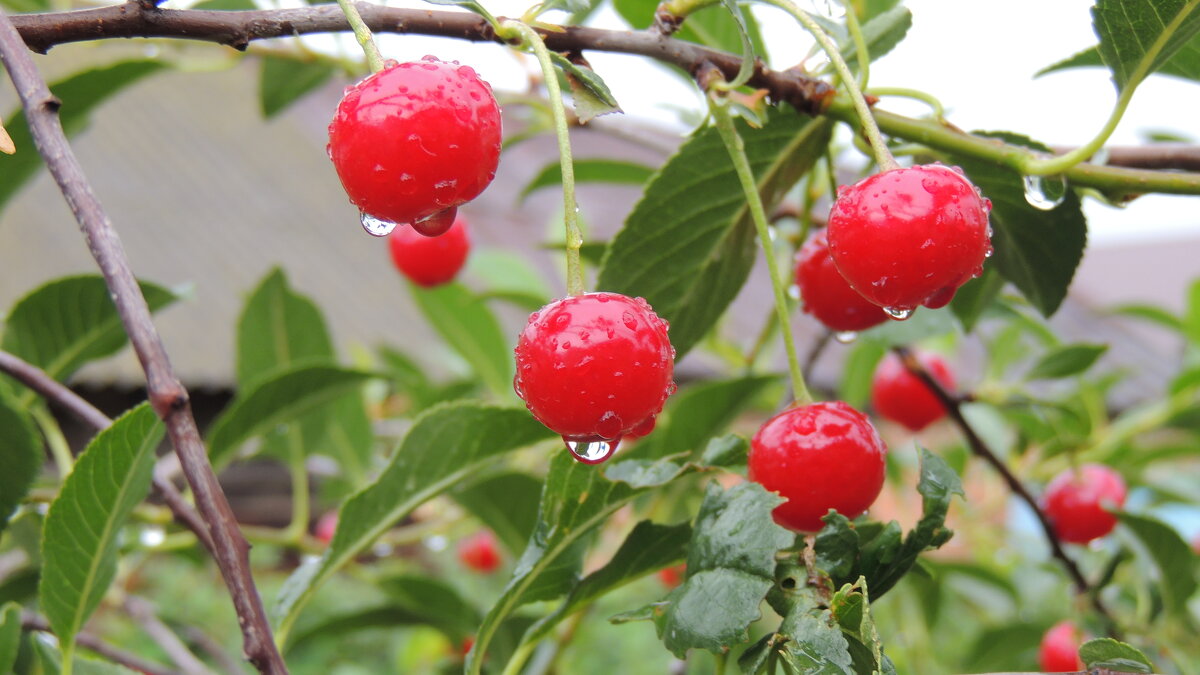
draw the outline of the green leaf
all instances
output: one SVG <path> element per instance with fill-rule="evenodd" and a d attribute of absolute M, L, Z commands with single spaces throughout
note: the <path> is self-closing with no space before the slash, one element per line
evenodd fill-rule
<path fill-rule="evenodd" d="M 44 564 L 39 589 L 41 606 L 59 639 L 69 645 L 99 603 L 116 574 L 118 535 L 121 527 L 134 508 L 149 493 L 156 448 L 163 432 L 163 426 L 147 402 L 115 420 L 111 427 L 98 434 L 80 457 L 48 511 L 44 528 L 43 547 Z"/>
<path fill-rule="evenodd" d="M 3 469 L 0 473 L 0 534 L 7 526 L 10 518 L 35 481 L 43 463 L 43 452 L 41 440 L 33 423 L 28 414 L 18 408 L 7 396 L 0 394 L 0 465 Z"/>
<path fill-rule="evenodd" d="M 1005 283 L 1004 279 L 997 271 L 995 267 L 988 266 L 980 277 L 970 280 L 956 291 L 950 305 L 951 310 L 961 323 L 965 332 L 971 332 L 983 314 L 994 302 Z"/>
<path fill-rule="evenodd" d="M 1100 40 L 1099 52 L 1105 64 L 1110 68 L 1118 91 L 1137 86 L 1145 76 L 1159 69 L 1200 32 L 1200 0 L 1098 0 L 1092 10 L 1094 28 Z"/>
<path fill-rule="evenodd" d="M 1126 304 L 1109 309 L 1108 313 L 1113 315 L 1140 319 L 1176 332 L 1182 332 L 1184 327 L 1181 319 L 1167 310 L 1153 305 L 1141 304 Z"/>
<path fill-rule="evenodd" d="M 74 675 L 137 675 L 136 672 L 119 665 L 85 658 L 75 657 L 72 660 Z M 42 667 L 42 675 L 61 675 L 61 656 L 58 650 L 45 640 L 33 640 L 32 643 Z"/>
<path fill-rule="evenodd" d="M 685 558 L 687 545 L 691 535 L 691 527 L 687 524 L 668 526 L 641 520 L 633 529 L 617 551 L 605 566 L 589 575 L 573 588 L 565 602 L 554 612 L 535 623 L 525 637 L 525 641 L 530 642 L 541 640 L 563 619 L 604 595 L 651 572 L 681 561 Z"/>
<path fill-rule="evenodd" d="M 1186 305 L 1182 320 L 1182 325 L 1184 336 L 1192 345 L 1200 346 L 1200 279 L 1192 283 L 1187 292 Z"/>
<path fill-rule="evenodd" d="M 576 183 L 599 183 L 643 185 L 652 175 L 654 170 L 644 164 L 616 159 L 586 158 L 575 161 L 574 170 Z M 519 196 L 519 201 L 523 202 L 530 193 L 541 188 L 561 185 L 561 167 L 558 161 L 545 165 L 538 173 L 522 190 Z"/>
<path fill-rule="evenodd" d="M 571 91 L 576 114 L 581 122 L 585 124 L 597 116 L 623 111 L 602 78 L 588 66 L 574 63 L 558 52 L 550 52 L 552 62 L 564 75 Z"/>
<path fill-rule="evenodd" d="M 493 248 L 472 251 L 467 263 L 467 270 L 472 276 L 483 280 L 485 291 L 480 296 L 487 299 L 499 298 L 507 300 L 529 311 L 536 310 L 549 303 L 552 297 L 551 291 L 545 280 L 538 271 L 529 265 L 529 261 L 524 257 L 514 253 Z"/>
<path fill-rule="evenodd" d="M 1099 50 L 1099 46 L 1093 46 L 1048 66 L 1038 71 L 1034 76 L 1036 78 L 1054 72 L 1071 69 L 1085 67 L 1103 67 L 1104 63 Z"/>
<path fill-rule="evenodd" d="M 137 60 L 118 63 L 77 73 L 50 85 L 51 92 L 63 102 L 59 115 L 65 133 L 69 137 L 83 130 L 88 124 L 90 115 L 100 104 L 126 87 L 149 75 L 166 67 L 166 62 L 157 60 Z M 13 155 L 0 155 L 0 174 L 5 177 L 0 183 L 0 210 L 43 165 L 43 161 L 34 144 L 26 123 L 23 110 L 19 109 L 3 116 L 4 123 L 18 151 Z"/>
<path fill-rule="evenodd" d="M 671 340 L 681 359 L 715 324 L 745 282 L 756 256 L 756 234 L 728 154 L 714 127 L 697 131 L 651 179 L 642 198 L 608 248 L 598 277 L 597 288 L 646 298 L 658 314 L 671 322 Z M 771 119 L 761 129 L 751 129 L 741 120 L 737 122 L 767 210 L 771 208 L 826 150 L 832 127 L 828 120 L 813 120 L 785 108 L 772 109 Z"/>
<path fill-rule="evenodd" d="M 21 607 L 16 603 L 9 602 L 0 607 L 0 672 L 10 673 L 15 672 L 14 667 L 17 657 L 22 629 L 21 628 Z"/>
<path fill-rule="evenodd" d="M 50 10 L 50 5 L 49 0 L 1 0 L 0 5 L 11 13 L 24 13 L 45 12 Z"/>
<path fill-rule="evenodd" d="M 726 380 L 710 381 L 688 387 L 671 398 L 658 428 L 629 453 L 628 457 L 646 457 L 655 458 L 703 448 L 709 439 L 727 427 L 766 387 L 779 379 L 774 375 L 759 375 Z"/>
<path fill-rule="evenodd" d="M 863 408 L 869 400 L 873 376 L 878 364 L 888 350 L 887 345 L 880 341 L 868 340 L 858 340 L 844 361 L 839 390 L 839 399 L 857 408 Z"/>
<path fill-rule="evenodd" d="M 451 496 L 494 532 L 510 551 L 517 555 L 522 552 L 536 524 L 540 495 L 542 491 L 542 482 L 530 475 L 516 472 L 506 472 L 488 477 L 452 492 Z"/>
<path fill-rule="evenodd" d="M 269 373 L 301 361 L 334 361 L 334 349 L 325 321 L 318 307 L 308 297 L 294 292 L 289 286 L 285 272 L 276 266 L 263 279 L 247 300 L 238 321 L 237 334 L 237 381 L 241 387 L 249 387 Z"/>
<path fill-rule="evenodd" d="M 1154 667 L 1147 657 L 1139 650 L 1129 645 L 1110 638 L 1103 638 L 1086 641 L 1079 649 L 1079 655 L 1088 670 L 1097 669 L 1106 669 L 1119 672 L 1140 673 L 1154 673 Z"/>
<path fill-rule="evenodd" d="M 1168 611 L 1179 618 L 1188 614 L 1187 602 L 1197 590 L 1197 581 L 1195 569 L 1195 556 L 1190 547 L 1172 527 L 1150 517 L 1120 511 L 1118 518 L 1138 539 L 1158 568 L 1158 582 L 1162 590 L 1162 599 Z"/>
<path fill-rule="evenodd" d="M 315 89 L 330 79 L 335 71 L 334 65 L 328 61 L 314 60 L 307 61 L 294 58 L 268 56 L 261 57 L 260 81 L 259 93 L 261 110 L 264 118 L 272 118 L 309 92 Z"/>
<path fill-rule="evenodd" d="M 85 363 L 117 353 L 127 342 L 127 337 L 103 279 L 98 274 L 66 277 L 52 281 L 36 289 L 17 301 L 8 314 L 1 348 L 43 369 L 54 379 L 64 380 Z M 141 282 L 140 286 L 152 312 L 176 301 L 180 297 L 165 288 L 147 282 Z"/>
<path fill-rule="evenodd" d="M 427 289 L 409 283 L 414 298 L 429 322 L 451 347 L 469 363 L 477 375 L 497 397 L 504 399 L 511 398 L 514 364 L 511 347 L 494 315 L 483 302 L 464 286 L 454 282 Z"/>
<path fill-rule="evenodd" d="M 368 546 L 382 533 L 419 505 L 479 470 L 481 466 L 509 451 L 552 437 L 552 433 L 522 409 L 496 407 L 468 401 L 460 401 L 431 408 L 418 417 L 378 479 L 349 499 L 339 511 L 339 526 L 325 554 L 312 565 L 300 567 L 288 580 L 279 595 L 276 611 L 282 618 L 281 631 L 284 635 L 298 613 L 324 581 Z"/>
<path fill-rule="evenodd" d="M 1049 379 L 1064 378 L 1080 374 L 1089 369 L 1108 349 L 1108 345 L 1079 343 L 1059 347 L 1042 356 L 1029 373 L 1028 379 Z"/>
<path fill-rule="evenodd" d="M 832 620 L 832 612 L 824 609 L 814 616 L 811 608 L 797 605 L 785 618 L 778 632 L 790 638 L 783 646 L 790 657 L 789 661 L 798 671 L 807 675 L 854 675 L 853 662 L 849 650 L 850 646 L 843 632 Z"/>
<path fill-rule="evenodd" d="M 681 659 L 692 647 L 722 653 L 731 646 L 749 641 L 748 626 L 761 616 L 760 603 L 774 583 L 775 555 L 778 550 L 792 544 L 795 536 L 775 523 L 770 512 L 782 502 L 782 498 L 767 492 L 758 483 L 746 482 L 726 490 L 710 483 L 695 523 L 687 561 L 688 576 L 684 583 L 672 591 L 655 613 L 656 628 L 667 649 Z"/>
<path fill-rule="evenodd" d="M 302 420 L 314 410 L 332 402 L 355 390 L 368 380 L 379 377 L 378 373 L 343 368 L 331 365 L 301 365 L 280 371 L 276 371 L 236 398 L 213 424 L 208 435 L 210 458 L 215 466 L 231 460 L 233 452 L 252 437 L 275 430 L 279 426 Z"/>
<path fill-rule="evenodd" d="M 1003 277 L 1014 284 L 1044 316 L 1050 317 L 1061 304 L 1081 259 L 1086 243 L 1087 226 L 1081 208 L 1080 200 L 1073 190 L 1067 189 L 1060 204 L 1051 210 L 1042 210 L 1034 207 L 1026 199 L 1023 178 L 1015 172 L 957 155 L 954 161 L 962 167 L 993 205 L 990 220 L 994 228 L 992 242 L 995 252 L 991 262 Z M 1021 136 L 1005 133 L 979 133 L 986 136 L 1048 152 L 1048 148 Z"/>
<path fill-rule="evenodd" d="M 902 5 L 898 5 L 873 17 L 864 23 L 861 28 L 867 47 L 870 60 L 873 61 L 888 53 L 903 40 L 912 24 L 912 16 L 910 11 Z M 841 52 L 848 66 L 852 69 L 858 68 L 857 50 L 852 40 L 848 38 L 843 41 Z"/>
<path fill-rule="evenodd" d="M 985 628 L 980 631 L 968 651 L 963 663 L 969 663 L 980 672 L 1015 670 L 1036 662 L 1039 644 L 1047 627 L 1031 623 L 1020 622 L 1013 624 Z"/>

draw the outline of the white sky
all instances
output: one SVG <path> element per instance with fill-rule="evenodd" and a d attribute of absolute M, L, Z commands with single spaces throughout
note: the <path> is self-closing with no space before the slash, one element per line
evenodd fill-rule
<path fill-rule="evenodd" d="M 915 19 L 905 41 L 871 67 L 871 85 L 921 89 L 940 98 L 948 110 L 948 119 L 963 129 L 1011 130 L 1055 146 L 1084 143 L 1103 126 L 1116 96 L 1106 69 L 1078 69 L 1032 79 L 1038 69 L 1097 43 L 1089 15 L 1091 0 L 1008 0 L 1001 2 L 946 0 L 907 0 Z M 680 128 L 678 109 L 700 110 L 702 102 L 692 87 L 659 67 L 648 68 L 644 58 L 589 52 L 589 61 L 607 82 L 628 116 Z M 1092 244 L 1114 245 L 1130 239 L 1200 237 L 1200 221 L 1194 197 L 1143 197 L 1121 211 L 1086 201 Z M 1110 144 L 1139 144 L 1147 130 L 1167 130 L 1200 140 L 1196 111 L 1200 109 L 1200 84 L 1154 75 L 1141 86 Z M 470 64 L 497 89 L 522 89 L 527 71 L 537 65 L 502 47 L 435 38 L 384 36 L 380 45 L 386 57 L 409 61 L 429 53 Z M 772 7 L 757 7 L 774 67 L 786 67 L 804 56 L 813 42 L 792 19 Z M 481 0 L 496 15 L 518 15 L 529 5 L 529 0 Z M 907 114 L 924 114 L 922 106 L 898 99 L 887 99 L 879 107 Z M 594 17 L 593 25 L 623 29 L 624 23 L 609 9 Z M 800 0 L 802 8 L 828 12 L 826 0 Z M 427 8 L 431 5 L 414 0 L 390 4 Z M 347 49 L 357 49 L 350 36 L 341 36 Z"/>

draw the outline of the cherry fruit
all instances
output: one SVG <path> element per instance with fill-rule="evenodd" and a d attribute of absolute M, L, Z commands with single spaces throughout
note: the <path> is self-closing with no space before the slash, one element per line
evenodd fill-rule
<path fill-rule="evenodd" d="M 871 396 L 872 407 L 881 417 L 900 424 L 912 431 L 919 431 L 946 415 L 947 410 L 928 386 L 905 367 L 901 359 L 894 353 L 888 353 L 880 362 L 872 379 Z M 944 360 L 935 354 L 916 352 L 914 356 L 923 367 L 944 390 L 951 391 L 956 387 L 954 375 Z"/>
<path fill-rule="evenodd" d="M 479 195 L 494 178 L 501 146 L 501 112 L 489 86 L 470 67 L 426 57 L 419 62 L 394 63 L 348 88 L 329 127 L 328 153 L 351 202 L 364 214 L 364 226 L 375 235 L 387 234 L 392 223 L 412 223 L 429 235 L 451 224 L 454 209 Z"/>
<path fill-rule="evenodd" d="M 884 322 L 889 318 L 882 308 L 866 299 L 849 285 L 833 263 L 825 233 L 821 232 L 812 237 L 802 248 L 796 258 L 795 281 L 799 289 L 804 311 L 810 314 L 831 330 L 844 333 L 864 330 Z"/>
<path fill-rule="evenodd" d="M 313 535 L 316 539 L 325 544 L 329 544 L 332 540 L 335 534 L 338 523 L 338 515 L 336 511 L 331 511 L 322 515 L 317 521 L 313 528 Z"/>
<path fill-rule="evenodd" d="M 490 530 L 482 530 L 458 543 L 457 550 L 459 561 L 467 568 L 487 575 L 497 570 L 501 564 L 501 557 L 495 536 Z"/>
<path fill-rule="evenodd" d="M 456 218 L 450 228 L 441 235 L 431 237 L 423 235 L 410 227 L 398 227 L 389 237 L 390 256 L 398 270 L 413 283 L 426 288 L 437 286 L 453 280 L 464 265 L 470 249 L 470 243 L 466 223 L 461 216 Z"/>
<path fill-rule="evenodd" d="M 682 583 L 686 574 L 686 563 L 680 564 L 660 569 L 657 574 L 660 583 L 668 589 L 674 589 Z"/>
<path fill-rule="evenodd" d="M 1114 529 L 1118 518 L 1107 509 L 1121 507 L 1124 503 L 1127 491 L 1125 483 L 1119 474 L 1107 466 L 1096 464 L 1086 464 L 1076 469 L 1067 469 L 1053 478 L 1047 486 L 1042 502 L 1043 509 L 1058 537 L 1064 541 L 1083 544 L 1105 535 Z"/>
<path fill-rule="evenodd" d="M 1039 653 L 1039 659 L 1040 669 L 1044 672 L 1075 672 L 1083 670 L 1083 665 L 1077 654 L 1082 640 L 1082 633 L 1071 621 L 1067 620 L 1056 624 L 1045 633 L 1040 644 Z"/>
<path fill-rule="evenodd" d="M 873 503 L 881 491 L 884 479 L 885 446 L 868 418 L 842 401 L 816 403 L 786 410 L 767 421 L 753 437 L 748 460 L 749 478 L 788 500 L 774 509 L 773 516 L 778 524 L 798 532 L 815 532 L 823 527 L 822 519 L 831 508 L 849 518 L 857 517 Z"/>
<path fill-rule="evenodd" d="M 988 215 L 991 205 L 959 171 L 938 164 L 891 170 L 868 177 L 853 186 L 841 188 L 829 216 L 827 232 L 831 255 L 838 269 L 852 288 L 897 319 L 907 318 L 918 305 L 935 308 L 948 304 L 959 286 L 982 272 L 982 264 L 991 251 Z"/>
<path fill-rule="evenodd" d="M 537 420 L 562 436 L 578 460 L 588 463 L 599 463 L 610 457 L 622 437 L 648 433 L 668 396 L 675 391 L 673 369 L 675 352 L 667 336 L 668 326 L 644 300 L 605 291 L 558 299 L 531 315 L 515 346 L 516 370 L 513 387 Z"/>

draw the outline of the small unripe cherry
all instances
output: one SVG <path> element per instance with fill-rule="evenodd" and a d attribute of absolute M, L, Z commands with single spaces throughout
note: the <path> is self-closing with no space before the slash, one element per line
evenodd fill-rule
<path fill-rule="evenodd" d="M 848 284 L 837 269 L 830 255 L 825 233 L 820 231 L 804 245 L 796 256 L 795 281 L 799 290 L 803 310 L 811 315 L 831 330 L 844 333 L 861 331 L 887 321 L 889 316 L 882 308 L 866 299 Z"/>
<path fill-rule="evenodd" d="M 1042 672 L 1074 672 L 1083 670 L 1083 665 L 1077 654 L 1083 638 L 1082 632 L 1068 619 L 1055 625 L 1044 634 L 1039 649 L 1039 664 Z"/>
<path fill-rule="evenodd" d="M 459 560 L 466 568 L 485 574 L 489 574 L 497 570 L 500 566 L 502 561 L 495 535 L 489 530 L 482 530 L 459 542 L 457 550 Z"/>
<path fill-rule="evenodd" d="M 415 284 L 428 288 L 437 286 L 452 281 L 466 262 L 470 249 L 470 240 L 466 222 L 460 215 L 445 232 L 436 236 L 426 236 L 409 227 L 397 227 L 388 238 L 391 258 L 398 271 Z"/>
<path fill-rule="evenodd" d="M 1109 509 L 1118 509 L 1123 506 L 1127 491 L 1126 486 L 1120 474 L 1106 466 L 1098 464 L 1085 464 L 1075 469 L 1069 468 L 1053 478 L 1047 486 L 1042 499 L 1042 507 L 1057 536 L 1067 542 L 1083 544 L 1105 535 L 1114 529 L 1118 519 Z"/>
<path fill-rule="evenodd" d="M 899 356 L 890 351 L 879 363 L 872 380 L 871 397 L 872 408 L 881 417 L 900 424 L 912 431 L 919 431 L 947 415 L 947 410 L 931 389 L 919 378 L 907 370 Z M 954 375 L 944 360 L 934 353 L 914 352 L 913 356 L 943 389 L 949 392 L 953 391 L 956 385 Z"/>

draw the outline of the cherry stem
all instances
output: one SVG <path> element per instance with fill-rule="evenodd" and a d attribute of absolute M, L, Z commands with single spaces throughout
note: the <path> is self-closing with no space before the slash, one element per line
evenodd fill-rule
<path fill-rule="evenodd" d="M 337 0 L 338 5 L 344 14 L 365 56 L 369 67 L 372 73 L 379 72 L 384 69 L 384 60 L 375 42 L 371 31 L 362 18 L 358 10 L 354 0 Z"/>
<path fill-rule="evenodd" d="M 935 120 L 939 122 L 945 122 L 945 109 L 941 101 L 929 93 L 914 89 L 899 87 L 873 87 L 865 90 L 868 95 L 879 97 L 897 97 L 915 100 L 927 104 L 931 109 Z"/>
<path fill-rule="evenodd" d="M 789 13 L 811 34 L 825 53 L 841 79 L 841 83 L 851 100 L 863 131 L 873 150 L 877 164 L 884 171 L 901 168 L 888 149 L 867 102 L 851 71 L 831 38 L 809 14 L 801 9 L 790 0 L 760 0 L 766 3 L 780 8 Z M 860 55 L 860 65 L 866 73 L 865 59 Z M 853 9 L 847 9 L 848 22 Z"/>
<path fill-rule="evenodd" d="M 787 358 L 793 391 L 794 400 L 801 404 L 811 404 L 813 399 L 806 385 L 797 355 L 792 332 L 785 288 L 781 278 L 764 207 L 752 170 L 745 152 L 743 140 L 737 131 L 728 108 L 728 101 L 721 96 L 719 91 L 711 91 L 708 96 L 710 113 L 729 154 L 740 183 L 765 256 L 774 297 L 776 311 Z"/>
<path fill-rule="evenodd" d="M 855 47 L 855 53 L 859 69 L 859 76 L 857 83 L 860 90 L 866 89 L 869 78 L 870 64 L 870 52 L 864 37 L 858 17 L 852 3 L 848 0 L 843 0 L 843 5 L 846 15 L 846 26 Z"/>
<path fill-rule="evenodd" d="M 563 191 L 567 288 L 568 295 L 574 296 L 584 294 L 585 290 L 580 252 L 583 242 L 583 237 L 579 226 L 572 155 L 567 118 L 557 74 L 541 35 L 529 25 L 515 20 L 505 20 L 500 25 L 499 37 L 519 37 L 523 43 L 531 47 L 540 65 L 547 90 L 558 145 Z"/>

